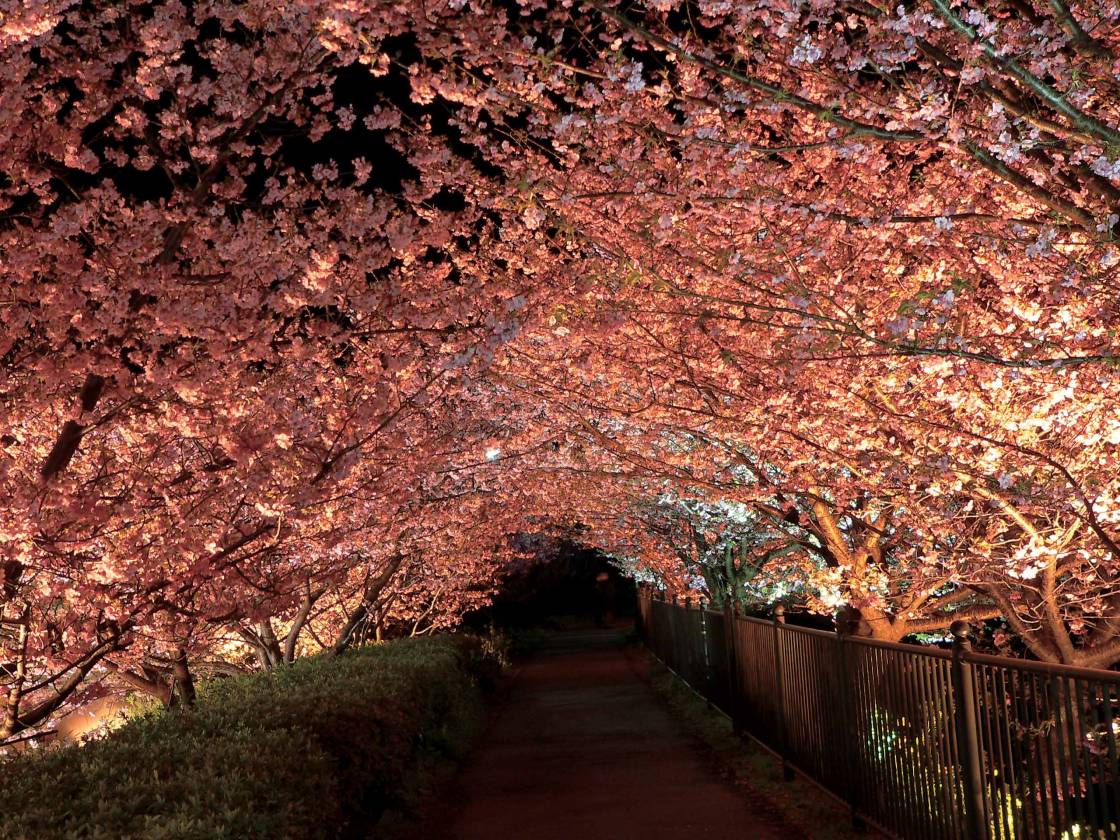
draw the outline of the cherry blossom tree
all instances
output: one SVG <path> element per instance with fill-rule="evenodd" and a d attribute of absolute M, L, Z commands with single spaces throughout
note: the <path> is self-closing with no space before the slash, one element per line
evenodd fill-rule
<path fill-rule="evenodd" d="M 1118 660 L 1120 528 L 1117 271 L 1120 264 L 1120 11 L 1102 0 L 765 3 L 439 0 L 420 6 L 330 0 L 82 3 L 48 0 L 7 10 L 0 20 L 0 422 L 0 740 L 40 727 L 64 706 L 113 682 L 189 703 L 194 672 L 283 665 L 302 652 L 337 649 L 382 632 L 429 632 L 486 600 L 515 556 L 509 534 L 570 528 L 677 588 L 748 519 L 758 542 L 705 584 L 714 596 L 746 567 L 791 583 L 811 610 L 854 609 L 858 631 L 893 641 L 962 618 L 1001 617 L 1034 657 L 1102 667 Z"/>

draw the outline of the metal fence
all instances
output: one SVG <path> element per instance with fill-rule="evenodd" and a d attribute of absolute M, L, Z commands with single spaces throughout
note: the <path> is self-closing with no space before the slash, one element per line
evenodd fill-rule
<path fill-rule="evenodd" d="M 639 595 L 639 629 L 652 653 L 730 718 L 736 731 L 751 736 L 778 755 L 789 773 L 795 768 L 850 805 L 853 814 L 898 837 L 984 840 L 1120 838 L 1120 775 L 1117 736 L 1120 731 L 1120 673 L 1045 664 L 978 654 L 970 649 L 967 625 L 955 625 L 953 650 L 893 644 L 785 624 L 779 607 L 773 621 L 662 600 L 643 590 Z"/>

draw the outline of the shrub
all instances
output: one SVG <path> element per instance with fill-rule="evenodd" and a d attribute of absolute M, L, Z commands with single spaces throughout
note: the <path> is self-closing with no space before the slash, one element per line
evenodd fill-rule
<path fill-rule="evenodd" d="M 0 768 L 0 837 L 9 840 L 144 838 L 322 838 L 352 835 L 367 828 L 385 808 L 393 807 L 407 787 L 410 768 L 430 753 L 448 754 L 460 749 L 480 711 L 479 670 L 486 661 L 477 642 L 451 637 L 399 641 L 356 650 L 334 658 L 313 657 L 272 672 L 211 681 L 200 686 L 197 706 L 187 713 L 159 710 L 142 715 L 109 735 L 82 747 L 70 746 L 9 759 Z"/>

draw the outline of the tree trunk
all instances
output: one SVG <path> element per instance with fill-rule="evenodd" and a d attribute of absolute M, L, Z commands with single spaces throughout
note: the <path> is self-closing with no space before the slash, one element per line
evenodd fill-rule
<path fill-rule="evenodd" d="M 156 668 L 146 665 L 141 666 L 142 674 L 137 674 L 121 667 L 109 660 L 104 663 L 112 672 L 116 674 L 129 686 L 160 701 L 165 706 L 170 706 L 172 702 L 172 692 L 169 683 Z"/>
<path fill-rule="evenodd" d="M 271 619 L 266 618 L 260 623 L 259 636 L 265 648 L 271 667 L 275 667 L 282 663 L 284 659 L 277 637 L 276 637 L 271 624 Z"/>
<path fill-rule="evenodd" d="M 311 587 L 311 580 L 307 579 L 304 590 L 304 596 L 299 610 L 285 639 L 283 654 L 283 662 L 289 664 L 294 661 L 297 642 L 302 629 L 309 619 L 313 606 L 326 591 L 326 586 L 314 591 Z"/>
<path fill-rule="evenodd" d="M 19 626 L 17 645 L 17 657 L 13 683 L 10 685 L 3 721 L 0 725 L 0 742 L 8 738 L 15 733 L 19 718 L 19 711 L 23 689 L 26 679 L 26 659 L 28 639 L 29 607 L 25 606 L 22 611 Z"/>
<path fill-rule="evenodd" d="M 377 598 L 381 592 L 389 583 L 405 559 L 402 555 L 397 555 L 391 559 L 381 574 L 371 583 L 364 590 L 361 602 L 350 615 L 344 627 L 331 651 L 332 655 L 337 654 L 346 649 L 352 642 L 356 633 L 363 621 L 368 621 L 370 617 Z"/>
<path fill-rule="evenodd" d="M 97 663 L 117 648 L 120 642 L 120 636 L 114 636 L 100 643 L 83 657 L 56 675 L 49 683 L 54 693 L 28 710 L 20 711 L 9 735 L 14 735 L 41 724 L 66 702 Z M 68 677 L 60 682 L 55 682 L 68 673 Z"/>
<path fill-rule="evenodd" d="M 189 669 L 186 648 L 179 647 L 172 669 L 172 675 L 176 693 L 182 705 L 187 708 L 191 708 L 195 705 L 196 695 L 192 674 Z"/>

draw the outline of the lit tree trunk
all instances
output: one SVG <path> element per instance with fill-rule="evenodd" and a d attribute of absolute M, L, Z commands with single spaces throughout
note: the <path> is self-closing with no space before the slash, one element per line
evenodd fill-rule
<path fill-rule="evenodd" d="M 120 635 L 115 635 L 100 642 L 82 657 L 45 682 L 41 683 L 40 687 L 50 686 L 51 692 L 47 697 L 28 709 L 22 708 L 22 701 L 14 720 L 5 722 L 5 727 L 11 729 L 6 738 L 42 724 L 68 700 L 93 668 L 120 645 Z"/>
<path fill-rule="evenodd" d="M 340 653 L 353 642 L 356 633 L 364 621 L 368 621 L 373 614 L 373 610 L 378 597 L 392 579 L 404 561 L 404 555 L 396 555 L 390 559 L 382 573 L 364 588 L 361 602 L 351 613 L 338 638 L 331 650 L 332 655 Z"/>
<path fill-rule="evenodd" d="M 186 649 L 180 646 L 172 667 L 172 676 L 176 695 L 181 705 L 187 708 L 191 708 L 195 705 L 196 695 L 193 678 L 189 668 Z"/>
<path fill-rule="evenodd" d="M 28 639 L 29 607 L 25 606 L 22 610 L 18 625 L 18 635 L 16 647 L 16 659 L 13 682 L 9 688 L 3 721 L 0 725 L 0 742 L 14 734 L 19 720 L 19 711 L 23 689 L 26 679 L 26 659 Z"/>
<path fill-rule="evenodd" d="M 286 636 L 283 651 L 283 661 L 289 664 L 294 661 L 297 641 L 300 634 L 310 617 L 311 610 L 320 597 L 326 592 L 326 587 L 322 587 L 316 590 L 312 590 L 310 578 L 305 581 L 304 595 L 299 609 Z"/>
<path fill-rule="evenodd" d="M 173 697 L 172 688 L 166 676 L 158 669 L 153 666 L 146 664 L 140 666 L 142 673 L 138 674 L 133 671 L 121 667 L 109 659 L 104 664 L 127 685 L 141 693 L 159 700 L 165 706 L 171 706 Z"/>

